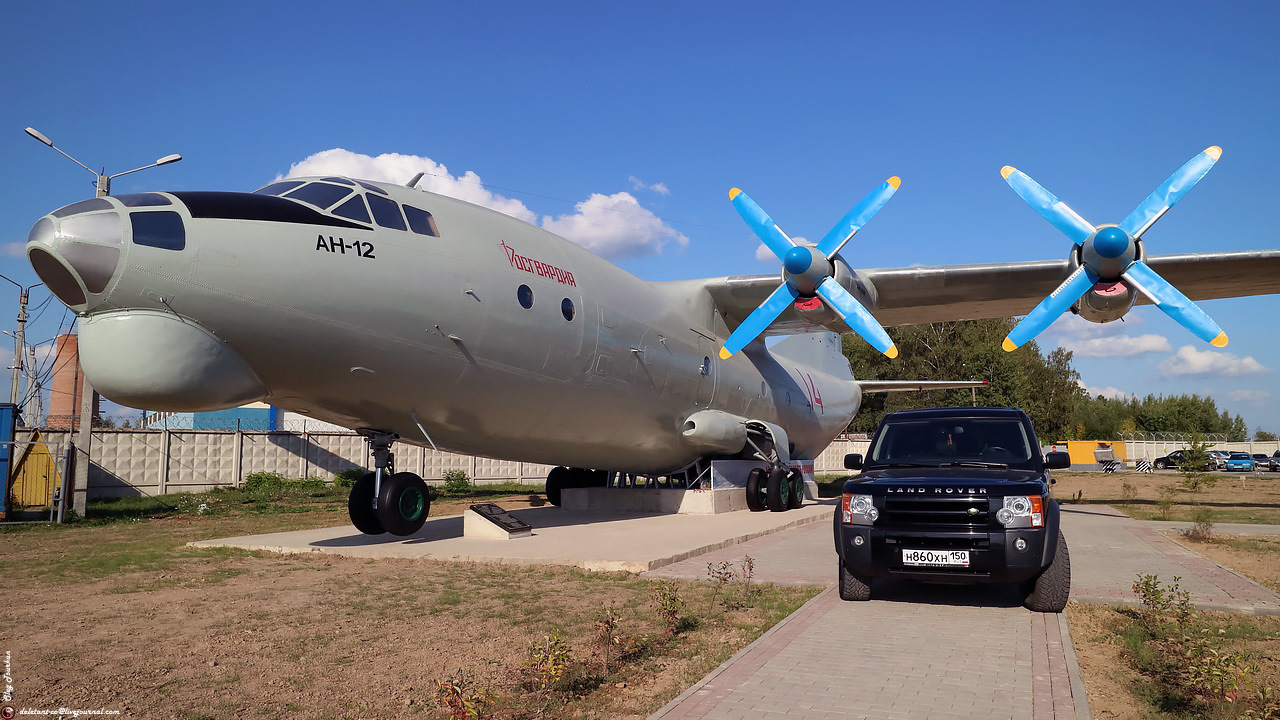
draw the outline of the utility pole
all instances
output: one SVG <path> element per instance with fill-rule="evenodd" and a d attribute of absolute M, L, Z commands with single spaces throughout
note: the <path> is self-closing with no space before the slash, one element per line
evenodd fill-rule
<path fill-rule="evenodd" d="M 75 512 L 81 517 L 85 516 L 87 501 L 89 468 L 90 464 L 90 448 L 92 440 L 92 417 L 95 393 L 86 376 L 82 383 L 79 421 L 75 444 L 77 449 L 76 453 L 73 504 Z M 181 155 L 174 154 L 163 157 L 148 165 L 108 176 L 104 172 L 96 172 L 55 146 L 49 138 L 33 128 L 27 127 L 24 132 L 63 155 L 96 176 L 96 197 L 104 197 L 110 195 L 111 180 L 120 176 L 162 165 L 173 163 L 182 160 Z M 77 365 L 79 370 L 79 346 L 77 342 Z"/>
<path fill-rule="evenodd" d="M 25 338 L 25 324 L 27 320 L 27 309 L 30 291 L 44 284 L 40 283 L 26 287 L 6 276 L 0 274 L 0 279 L 4 279 L 17 287 L 20 293 L 20 301 L 15 338 L 15 347 L 14 364 L 12 370 L 12 378 L 10 402 L 17 407 L 21 407 L 23 398 L 20 385 L 26 353 Z"/>

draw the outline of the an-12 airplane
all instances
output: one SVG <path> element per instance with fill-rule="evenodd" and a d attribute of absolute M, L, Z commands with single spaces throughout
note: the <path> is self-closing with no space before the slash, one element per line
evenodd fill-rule
<path fill-rule="evenodd" d="M 1141 235 L 1212 166 L 1220 151 L 1213 147 L 1176 173 L 1118 226 L 1093 227 L 1024 175 L 1007 167 L 1002 173 L 1019 194 L 1074 240 L 1068 258 L 1049 261 L 859 270 L 846 263 L 839 250 L 898 189 L 897 177 L 876 188 L 813 247 L 794 243 L 744 192 L 729 193 L 739 213 L 783 263 L 781 275 L 741 276 L 670 282 L 644 282 L 567 240 L 497 212 L 411 187 L 343 177 L 292 178 L 252 192 L 153 192 L 89 199 L 56 210 L 35 223 L 25 251 L 36 272 L 57 297 L 79 315 L 79 349 L 85 373 L 101 394 L 124 405 L 155 410 L 206 411 L 261 401 L 358 430 L 367 437 L 376 469 L 354 484 L 349 504 L 352 523 L 364 533 L 412 534 L 422 526 L 430 504 L 423 479 L 394 469 L 391 445 L 396 440 L 463 453 L 554 465 L 547 491 L 602 484 L 608 472 L 695 479 L 712 458 L 753 459 L 764 466 L 748 477 L 748 505 L 781 511 L 798 504 L 799 484 L 787 461 L 814 458 L 852 420 L 864 392 L 921 388 L 929 383 L 856 381 L 841 351 L 839 333 L 856 332 L 890 357 L 897 353 L 882 326 L 1028 314 L 1004 346 L 1020 346 L 1067 309 L 1097 323 L 1118 319 L 1137 302 L 1154 302 L 1205 340 L 1226 340 L 1190 300 L 1272 293 L 1280 289 L 1280 250 L 1147 256 Z M 790 336 L 768 344 L 764 335 Z"/>

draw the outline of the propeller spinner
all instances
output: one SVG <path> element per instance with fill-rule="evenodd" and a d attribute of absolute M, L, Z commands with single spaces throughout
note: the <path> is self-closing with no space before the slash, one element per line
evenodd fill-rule
<path fill-rule="evenodd" d="M 866 196 L 829 231 L 815 247 L 805 246 L 795 242 L 748 196 L 736 187 L 728 194 L 738 212 L 755 233 L 783 264 L 783 283 L 731 333 L 720 352 L 721 359 L 726 359 L 739 352 L 767 329 L 789 304 L 799 299 L 822 298 L 856 333 L 889 358 L 895 358 L 899 352 L 883 328 L 863 305 L 835 280 L 832 259 L 844 246 L 885 204 L 901 184 L 897 176 L 890 178 Z"/>
<path fill-rule="evenodd" d="M 1224 347 L 1229 342 L 1224 331 L 1205 313 L 1140 259 L 1139 244 L 1142 235 L 1204 177 L 1221 155 L 1222 149 L 1214 145 L 1196 156 L 1176 171 L 1141 203 L 1118 225 L 1094 226 L 1027 175 L 1008 165 L 1001 169 L 1001 174 L 1017 194 L 1039 214 L 1065 234 L 1079 247 L 1080 266 L 1044 300 L 1018 323 L 1003 342 L 1003 350 L 1012 351 L 1034 338 L 1099 283 L 1123 282 L 1146 297 L 1161 310 L 1201 339 L 1217 347 Z"/>

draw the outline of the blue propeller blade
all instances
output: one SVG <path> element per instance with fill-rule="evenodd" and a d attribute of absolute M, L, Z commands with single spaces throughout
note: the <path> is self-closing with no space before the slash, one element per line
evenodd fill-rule
<path fill-rule="evenodd" d="M 870 344 L 891 359 L 897 357 L 898 350 L 883 328 L 858 300 L 849 294 L 834 278 L 828 277 L 818 287 L 816 292 L 853 330 Z"/>
<path fill-rule="evenodd" d="M 780 260 L 784 260 L 787 252 L 796 245 L 777 225 L 767 213 L 748 196 L 737 187 L 730 190 L 729 196 L 735 208 L 743 219 Z"/>
<path fill-rule="evenodd" d="M 890 178 L 866 196 L 829 231 L 817 245 L 817 249 L 828 259 L 833 258 L 843 247 L 888 201 L 900 186 L 901 181 L 899 177 L 895 176 Z"/>
<path fill-rule="evenodd" d="M 740 351 L 768 328 L 772 323 L 798 296 L 798 292 L 784 282 L 732 332 L 719 353 L 722 359 L 728 359 Z"/>
<path fill-rule="evenodd" d="M 1005 351 L 1011 352 L 1034 338 L 1056 320 L 1062 313 L 1066 311 L 1099 280 L 1099 276 L 1082 264 L 1056 289 L 1020 321 L 1004 340 L 1002 346 Z"/>
<path fill-rule="evenodd" d="M 1119 226 L 1134 238 L 1139 238 L 1157 220 L 1205 176 L 1221 156 L 1222 150 L 1217 146 L 1211 146 L 1194 157 L 1175 172 L 1123 220 Z"/>
<path fill-rule="evenodd" d="M 1040 215 L 1064 233 L 1077 245 L 1082 245 L 1086 239 L 1096 233 L 1096 228 L 1055 196 L 1024 173 L 1010 166 L 1004 166 L 1001 170 L 1001 174 L 1017 194 Z"/>
<path fill-rule="evenodd" d="M 1124 271 L 1123 278 L 1173 319 L 1201 339 L 1217 347 L 1225 347 L 1228 342 L 1227 335 L 1207 314 L 1142 261 L 1135 261 Z"/>

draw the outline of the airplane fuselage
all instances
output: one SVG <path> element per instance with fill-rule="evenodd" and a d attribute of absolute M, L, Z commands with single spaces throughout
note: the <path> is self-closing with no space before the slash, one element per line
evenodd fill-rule
<path fill-rule="evenodd" d="M 514 218 L 454 199 L 391 185 L 328 181 L 330 195 L 346 194 L 326 207 L 264 194 L 176 192 L 102 198 L 55 212 L 34 228 L 27 249 L 34 266 L 58 296 L 80 314 L 80 346 L 87 378 L 106 398 L 153 410 L 212 410 L 259 400 L 348 427 L 395 433 L 407 442 L 502 459 L 642 473 L 667 473 L 708 454 L 708 448 L 686 437 L 689 416 L 708 409 L 785 427 L 795 457 L 814 457 L 849 422 L 861 399 L 834 334 L 820 333 L 787 341 L 810 343 L 797 354 L 772 351 L 760 342 L 725 361 L 717 353 L 729 330 L 700 282 L 645 282 L 572 243 Z"/>

